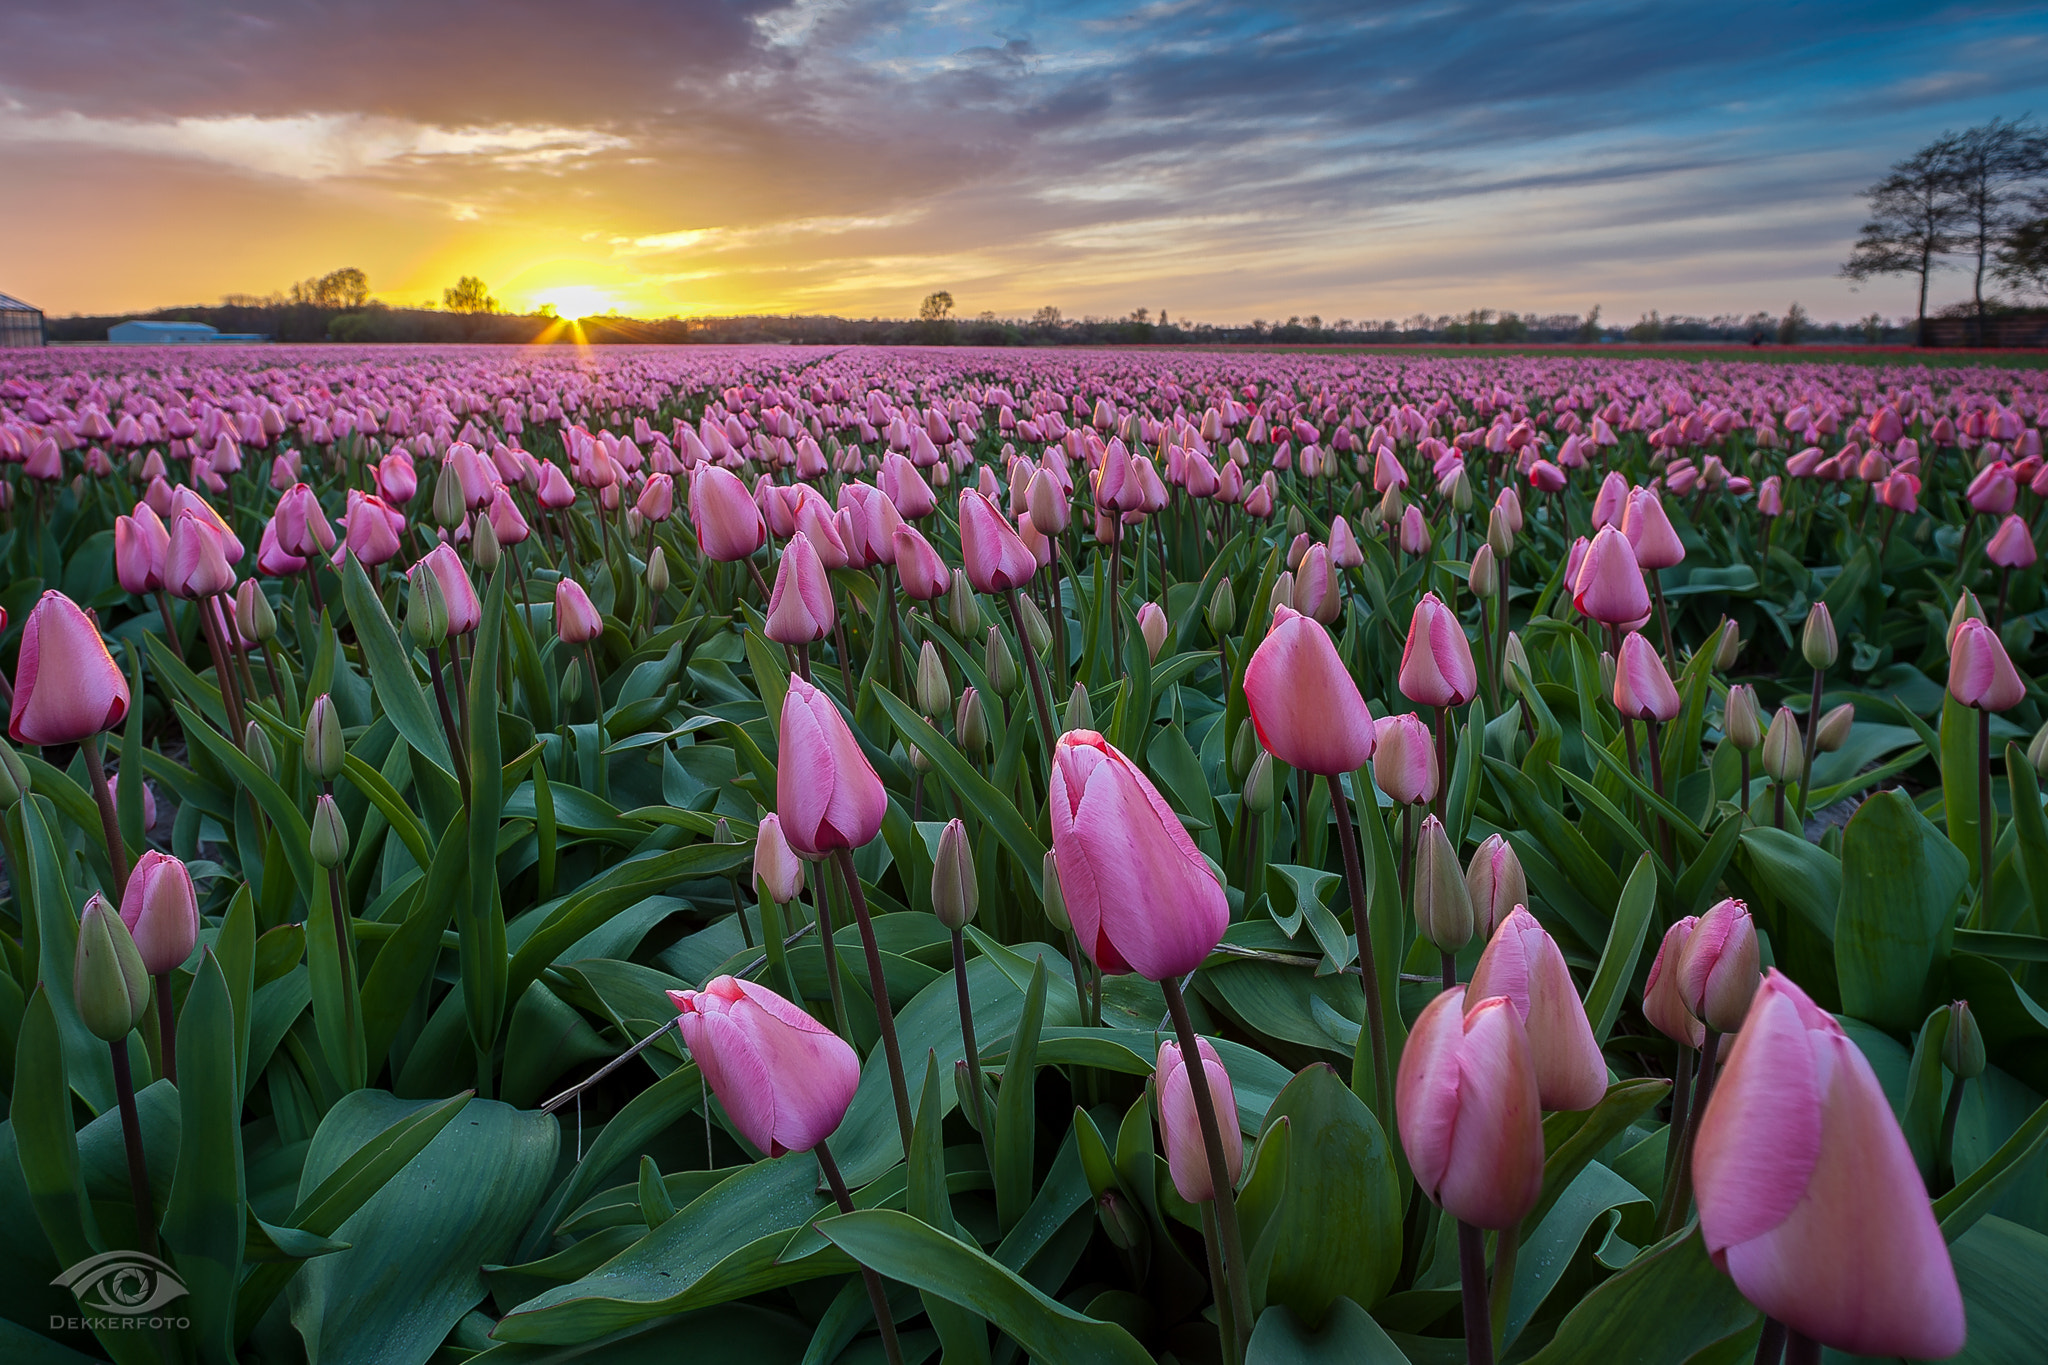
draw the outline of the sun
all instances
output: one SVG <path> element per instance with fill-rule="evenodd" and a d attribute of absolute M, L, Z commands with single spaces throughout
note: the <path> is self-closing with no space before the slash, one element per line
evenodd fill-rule
<path fill-rule="evenodd" d="M 571 319 L 601 315 L 616 309 L 618 305 L 614 297 L 599 287 L 587 285 L 564 285 L 547 291 L 541 302 L 552 305 L 560 317 Z"/>

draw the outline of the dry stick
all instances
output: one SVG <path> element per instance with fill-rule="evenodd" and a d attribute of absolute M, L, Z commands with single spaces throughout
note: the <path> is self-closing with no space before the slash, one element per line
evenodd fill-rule
<path fill-rule="evenodd" d="M 1251 1319 L 1248 1277 L 1235 1198 L 1224 1154 L 1217 1110 L 1199 1045 L 1179 983 L 1170 976 L 1160 982 L 1186 1066 L 1209 1167 L 1225 1273 L 1225 1284 L 1213 1287 L 1219 1299 L 1229 1294 L 1235 1328 L 1235 1351 L 1225 1350 L 1226 1360 L 1241 1360 L 1249 1338 Z"/>
<path fill-rule="evenodd" d="M 879 1030 L 889 1070 L 899 1125 L 906 1155 L 910 1152 L 913 1125 L 893 1013 L 878 945 L 869 912 L 850 850 L 843 847 L 834 851 L 834 860 L 849 893 L 865 951 Z"/>
<path fill-rule="evenodd" d="M 1348 802 L 1335 775 L 1326 775 L 1343 851 L 1343 863 L 1352 906 L 1359 956 L 1367 1022 L 1374 1059 L 1374 1081 L 1379 1115 L 1389 1116 L 1393 1114 L 1389 1069 L 1388 1047 L 1381 1007 L 1380 988 L 1360 856 Z"/>
<path fill-rule="evenodd" d="M 877 1319 L 889 1365 L 903 1365 L 903 1358 L 893 1319 L 881 1279 L 875 1270 L 862 1265 L 861 1274 Z M 820 1140 L 814 1153 L 842 1213 L 853 1213 L 855 1209 L 850 1193 L 825 1141 Z"/>

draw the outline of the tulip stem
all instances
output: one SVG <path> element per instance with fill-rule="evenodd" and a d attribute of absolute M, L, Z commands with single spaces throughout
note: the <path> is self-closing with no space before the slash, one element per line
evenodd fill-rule
<path fill-rule="evenodd" d="M 1440 705 L 1435 708 L 1436 732 L 1436 754 L 1437 776 L 1434 810 L 1440 822 L 1445 817 L 1450 779 L 1450 708 Z"/>
<path fill-rule="evenodd" d="M 469 808 L 471 801 L 469 769 L 463 754 L 463 748 L 443 679 L 439 645 L 429 644 L 428 651 L 431 678 L 441 720 L 448 740 L 465 810 Z"/>
<path fill-rule="evenodd" d="M 904 1152 L 907 1156 L 911 1147 L 913 1128 L 906 1081 L 885 974 L 871 919 L 850 850 L 843 847 L 834 851 L 834 859 L 848 890 L 866 955 L 878 1024 L 890 1076 Z"/>
<path fill-rule="evenodd" d="M 1806 719 L 1802 766 L 1796 811 L 1802 838 L 1809 809 L 1811 772 L 1816 751 L 1824 675 L 1822 670 L 1814 669 L 1810 701 Z"/>
<path fill-rule="evenodd" d="M 1351 902 L 1360 963 L 1367 1025 L 1372 1047 L 1377 1116 L 1384 1122 L 1391 1122 L 1393 1113 L 1388 1051 L 1372 935 L 1371 921 L 1357 840 L 1348 803 L 1336 775 L 1327 775 L 1342 851 L 1346 882 Z"/>
<path fill-rule="evenodd" d="M 1497 1232 L 1488 1304 L 1489 1310 L 1489 1342 L 1496 1355 L 1504 1348 L 1503 1338 L 1508 1319 L 1522 1228 L 1518 1224 Z"/>
<path fill-rule="evenodd" d="M 1661 801 L 1665 796 L 1665 785 L 1659 739 L 1659 722 L 1652 718 L 1644 721 L 1647 740 L 1647 758 L 1653 792 Z M 1674 865 L 1670 847 L 1670 831 L 1660 810 L 1653 813 L 1656 840 L 1659 857 L 1668 868 Z"/>
<path fill-rule="evenodd" d="M 1040 661 L 1023 619 L 1017 592 L 1013 587 L 1004 594 L 1019 641 L 1031 687 L 1034 708 L 1041 738 L 1042 749 L 1049 769 L 1055 736 L 1051 719 L 1052 714 Z"/>
<path fill-rule="evenodd" d="M 1218 1227 L 1212 1203 L 1205 1202 L 1197 1206 L 1200 1211 L 1206 1256 L 1212 1283 L 1218 1285 L 1226 1283 L 1219 1241 Z M 1242 1360 L 1241 1354 L 1233 1355 L 1232 1350 L 1237 1341 L 1236 1325 L 1229 1296 L 1218 1293 L 1217 1299 L 1218 1326 L 1225 1361 L 1235 1365 Z"/>
<path fill-rule="evenodd" d="M 110 1043 L 111 1058 L 141 1250 L 152 1257 L 158 1253 L 157 1232 L 154 1220 L 153 1204 L 126 1037 Z"/>
<path fill-rule="evenodd" d="M 1249 1288 L 1233 1187 L 1229 1176 L 1216 1107 L 1199 1044 L 1178 981 L 1170 976 L 1160 982 L 1182 1052 L 1208 1160 L 1226 1283 L 1212 1286 L 1220 1304 L 1228 1294 L 1236 1350 L 1225 1349 L 1225 1360 L 1241 1360 L 1248 1341 L 1251 1323 Z"/>
<path fill-rule="evenodd" d="M 1783 1355 L 1787 1330 L 1783 1323 L 1773 1318 L 1765 1317 L 1753 1365 L 1778 1365 Z"/>
<path fill-rule="evenodd" d="M 1955 1185 L 1953 1154 L 1953 1144 L 1966 1082 L 1963 1077 L 1952 1077 L 1949 1095 L 1945 1104 L 1940 1127 L 1930 1194 L 1935 1197 L 1945 1194 Z"/>
<path fill-rule="evenodd" d="M 1996 813 L 1991 794 L 1990 710 L 1980 707 L 1977 713 L 1979 861 L 1980 880 L 1979 893 L 1980 917 L 1988 907 L 1992 881 L 1992 867 Z"/>
<path fill-rule="evenodd" d="M 172 614 L 169 598 L 165 591 L 159 587 L 155 594 L 167 641 L 175 657 L 182 662 L 183 658 L 182 644 Z"/>
<path fill-rule="evenodd" d="M 837 956 L 831 912 L 829 888 L 825 878 L 821 877 L 812 889 L 812 898 L 824 954 L 824 963 L 833 1015 L 839 1034 L 851 1045 L 853 1036 L 841 979 L 841 965 Z"/>
<path fill-rule="evenodd" d="M 992 1138 L 986 1121 L 983 1080 L 973 1021 L 962 929 L 954 928 L 951 933 L 954 971 L 965 1059 L 969 1074 L 973 1106 L 972 1121 L 985 1146 L 992 1148 Z"/>
<path fill-rule="evenodd" d="M 124 898 L 130 867 L 121 833 L 116 802 L 106 775 L 100 751 L 100 738 L 96 735 L 88 737 L 80 746 L 92 784 L 95 800 L 99 808 L 114 881 L 112 899 L 117 907 Z"/>
<path fill-rule="evenodd" d="M 1671 1107 L 1664 1167 L 1664 1180 L 1667 1185 L 1675 1173 L 1678 1152 L 1677 1139 L 1688 1125 L 1694 1077 L 1695 1050 L 1681 1044 L 1674 1072 Z"/>
<path fill-rule="evenodd" d="M 1785 1334 L 1785 1344 L 1784 1365 L 1820 1365 L 1822 1358 L 1822 1343 L 1788 1328 Z"/>
<path fill-rule="evenodd" d="M 1494 1356 L 1488 1299 L 1483 1235 L 1481 1230 L 1461 1219 L 1458 1224 L 1461 1294 L 1468 1365 L 1493 1365 Z"/>
<path fill-rule="evenodd" d="M 175 1026 L 171 993 L 171 973 L 156 973 L 153 978 L 156 998 L 162 1076 L 173 1084 L 177 1084 L 175 1049 Z"/>
<path fill-rule="evenodd" d="M 889 1365 L 903 1365 L 903 1357 L 894 1322 L 881 1279 L 874 1269 L 862 1266 L 862 1277 L 874 1310 Z M 855 1205 L 841 1173 L 825 1142 L 821 1140 L 813 1151 L 841 1212 L 849 1214 L 855 1212 Z"/>
<path fill-rule="evenodd" d="M 1722 1037 L 1721 1032 L 1708 1026 L 1701 1052 L 1695 1091 L 1685 1127 L 1677 1139 L 1679 1146 L 1675 1163 L 1666 1159 L 1671 1175 L 1667 1181 L 1656 1234 L 1659 1239 L 1668 1236 L 1684 1224 L 1692 1202 L 1690 1176 L 1694 1143 L 1713 1088 L 1717 1055 Z"/>
<path fill-rule="evenodd" d="M 1749 751 L 1742 749 L 1740 758 L 1741 770 L 1741 807 L 1745 819 L 1751 814 L 1751 763 Z"/>

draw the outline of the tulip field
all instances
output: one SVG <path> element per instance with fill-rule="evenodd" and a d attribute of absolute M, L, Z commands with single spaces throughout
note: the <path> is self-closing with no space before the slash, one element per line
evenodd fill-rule
<path fill-rule="evenodd" d="M 2048 598 L 2035 545 L 2048 524 L 2048 370 L 1487 354 L 318 346 L 0 352 L 0 880 L 0 1360 L 428 1365 L 740 1358 L 754 1365 L 1222 1363 L 2041 1361 L 2048 1316 Z"/>

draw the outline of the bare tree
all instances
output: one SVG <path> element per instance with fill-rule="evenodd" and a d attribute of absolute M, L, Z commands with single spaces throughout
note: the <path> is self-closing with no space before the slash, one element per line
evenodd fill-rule
<path fill-rule="evenodd" d="M 1956 136 L 1945 160 L 1959 218 L 1955 249 L 1974 260 L 1973 299 L 1976 307 L 1978 345 L 1986 338 L 1984 279 L 2000 247 L 2017 226 L 2022 213 L 2021 188 L 2048 168 L 2048 140 L 2027 120 L 1994 119 Z"/>
<path fill-rule="evenodd" d="M 2036 193 L 2030 202 L 2026 215 L 2011 228 L 1998 252 L 1995 274 L 2008 284 L 2027 292 L 2048 295 L 2048 191 Z"/>
<path fill-rule="evenodd" d="M 1960 138 L 1947 133 L 1910 157 L 1893 165 L 1888 175 L 1865 191 L 1871 214 L 1840 274 L 1857 282 L 1881 275 L 1910 274 L 1918 278 L 1916 341 L 1924 331 L 1930 275 L 1954 245 L 1954 235 L 1961 223 L 1961 206 L 1955 189 L 1954 166 Z"/>

